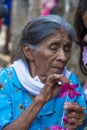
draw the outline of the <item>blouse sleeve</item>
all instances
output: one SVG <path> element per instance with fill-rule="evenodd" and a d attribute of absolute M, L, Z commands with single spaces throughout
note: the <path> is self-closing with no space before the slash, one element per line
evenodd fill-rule
<path fill-rule="evenodd" d="M 11 121 L 12 123 L 11 119 L 12 121 L 12 113 L 11 104 L 12 106 L 11 100 L 12 102 L 11 98 L 10 93 L 11 95 L 10 91 L 9 86 L 7 79 L 9 78 L 7 78 L 5 70 L 1 70 L 0 73 L 0 130 L 2 130 L 4 126 L 10 123 Z"/>

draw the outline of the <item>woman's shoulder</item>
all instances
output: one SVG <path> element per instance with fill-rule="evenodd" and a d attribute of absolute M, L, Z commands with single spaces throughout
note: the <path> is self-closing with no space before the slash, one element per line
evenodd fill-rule
<path fill-rule="evenodd" d="M 78 87 L 76 89 L 81 92 L 84 93 L 82 85 L 80 79 L 79 81 L 79 77 L 73 72 L 71 72 L 71 74 L 69 78 L 70 82 L 74 85 L 74 84 L 78 84 Z"/>
<path fill-rule="evenodd" d="M 71 72 L 69 77 L 69 81 L 70 80 L 72 84 L 77 84 L 75 83 L 81 84 L 79 78 L 75 72 L 69 71 Z"/>
<path fill-rule="evenodd" d="M 11 76 L 13 73 L 13 68 L 7 67 L 8 68 L 4 68 L 0 69 L 0 91 L 1 89 L 0 93 L 6 93 L 10 94 L 10 89 L 12 85 L 11 78 L 12 80 Z"/>
<path fill-rule="evenodd" d="M 72 72 L 71 70 L 70 78 L 74 78 L 78 79 L 78 76 L 74 73 L 76 72 Z"/>
<path fill-rule="evenodd" d="M 0 71 L 0 78 L 4 76 L 4 77 L 12 74 L 13 72 L 14 74 L 14 69 L 12 67 L 8 67 L 6 68 L 1 68 Z"/>
<path fill-rule="evenodd" d="M 65 76 L 70 80 L 78 80 L 79 82 L 79 79 L 77 75 L 73 72 L 72 71 L 65 68 L 64 73 Z"/>
<path fill-rule="evenodd" d="M 10 91 L 11 90 L 21 87 L 21 85 L 18 79 L 15 71 L 13 67 L 10 66 L 6 68 L 2 68 L 0 71 L 0 87 L 2 91 L 9 91 L 8 94 Z M 15 86 L 15 87 L 14 88 L 14 86 Z M 3 89 L 2 90 L 2 88 L 3 88 Z"/>
<path fill-rule="evenodd" d="M 15 82 L 17 82 L 18 78 L 17 80 L 17 76 L 16 73 L 13 67 L 9 66 L 10 67 L 0 69 L 0 83 L 1 83 L 5 82 L 10 83 L 14 81 Z"/>

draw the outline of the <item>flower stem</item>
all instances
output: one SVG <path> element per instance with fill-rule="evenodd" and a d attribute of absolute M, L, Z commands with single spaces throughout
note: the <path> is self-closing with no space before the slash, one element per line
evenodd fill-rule
<path fill-rule="evenodd" d="M 63 119 L 65 114 L 65 110 L 64 109 L 63 114 L 61 124 L 62 127 Z M 67 94 L 65 102 L 69 101 L 68 100 L 68 94 Z"/>

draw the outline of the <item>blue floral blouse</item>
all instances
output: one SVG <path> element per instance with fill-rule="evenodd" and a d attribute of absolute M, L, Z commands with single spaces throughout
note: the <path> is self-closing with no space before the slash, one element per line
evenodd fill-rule
<path fill-rule="evenodd" d="M 30 97 L 28 93 L 23 87 L 20 83 L 15 72 L 14 68 L 10 67 L 9 68 L 5 68 L 1 70 L 0 71 L 0 130 L 2 130 L 4 126 L 8 125 L 9 124 L 15 120 L 20 116 L 22 112 L 24 112 L 27 107 L 32 103 L 32 99 Z M 65 98 L 60 98 L 57 96 L 45 104 L 38 114 L 34 121 L 29 129 L 30 130 L 48 130 L 50 129 L 52 125 L 60 125 L 61 120 L 63 112 L 63 105 L 65 101 Z M 75 97 L 72 99 L 68 98 L 68 101 L 72 102 L 76 102 L 80 105 L 84 107 L 86 107 L 86 103 L 84 93 L 79 81 L 75 74 L 71 73 L 69 80 L 74 84 L 78 83 L 79 85 L 80 86 L 76 89 L 81 93 L 81 96 Z M 84 130 L 84 128 L 86 125 L 85 121 L 84 124 L 84 125 L 77 130 Z"/>

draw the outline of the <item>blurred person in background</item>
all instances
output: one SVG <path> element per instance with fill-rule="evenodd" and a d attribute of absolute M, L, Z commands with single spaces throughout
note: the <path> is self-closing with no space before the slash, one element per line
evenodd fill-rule
<path fill-rule="evenodd" d="M 78 38 L 78 42 L 77 43 L 80 47 L 80 57 L 79 64 L 82 71 L 86 76 L 87 74 L 87 0 L 79 0 L 77 8 L 75 13 L 74 24 L 77 34 Z M 86 81 L 83 87 L 84 89 L 85 94 L 86 96 L 86 100 L 87 98 L 87 81 Z"/>
<path fill-rule="evenodd" d="M 3 18 L 5 18 L 8 14 L 8 7 L 4 0 L 0 0 L 0 31 L 1 33 L 1 29 L 3 22 Z"/>
<path fill-rule="evenodd" d="M 10 54 L 9 47 L 10 40 L 11 36 L 11 16 L 12 4 L 12 0 L 1 0 L 4 4 L 5 5 L 6 5 L 8 9 L 8 13 L 7 16 L 0 20 L 1 24 L 0 32 L 1 30 L 2 32 L 2 26 L 4 25 L 6 27 L 5 32 L 5 43 L 3 49 L 1 53 L 5 54 L 6 55 Z"/>

